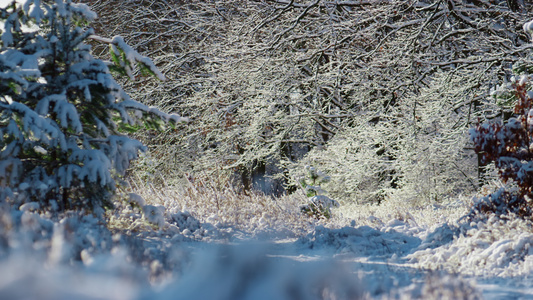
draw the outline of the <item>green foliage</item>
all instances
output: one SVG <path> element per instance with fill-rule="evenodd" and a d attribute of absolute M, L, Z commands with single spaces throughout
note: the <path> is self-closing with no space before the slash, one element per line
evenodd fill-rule
<path fill-rule="evenodd" d="M 305 166 L 306 174 L 305 176 L 300 177 L 298 181 L 301 186 L 304 190 L 307 196 L 308 197 L 312 197 L 317 195 L 323 191 L 320 186 L 321 184 L 329 182 L 331 178 L 315 168 L 311 166 Z"/>
<path fill-rule="evenodd" d="M 124 51 L 119 50 L 118 54 L 114 51 L 112 45 L 110 45 L 109 48 L 110 55 L 113 63 L 115 64 L 111 66 L 110 65 L 110 70 L 122 76 L 127 76 L 127 74 L 125 66 L 128 66 L 129 62 L 125 59 Z"/>
<path fill-rule="evenodd" d="M 134 66 L 141 66 L 141 73 L 151 73 L 164 80 L 163 76 L 149 59 L 140 55 L 123 42 L 121 36 L 110 39 L 95 37 L 92 28 L 79 28 L 97 16 L 86 5 L 59 0 L 53 3 L 26 0 L 0 9 L 1 41 L 0 54 L 0 200 L 17 207 L 27 202 L 39 202 L 41 208 L 58 210 L 75 209 L 87 210 L 100 214 L 103 208 L 110 208 L 117 189 L 117 179 L 121 180 L 132 161 L 138 157 L 138 152 L 147 149 L 140 142 L 123 134 L 133 132 L 143 126 L 156 129 L 168 122 L 178 122 L 182 120 L 176 115 L 170 115 L 132 100 L 114 80 L 106 63 L 93 57 L 85 41 L 89 38 L 111 44 L 114 53 L 112 57 L 120 72 L 133 78 Z"/>
<path fill-rule="evenodd" d="M 529 74 L 533 73 L 533 67 L 530 62 L 526 59 L 522 59 L 513 64 L 512 69 L 513 75 L 508 82 L 506 82 L 493 91 L 491 95 L 495 99 L 498 106 L 507 114 L 512 114 L 513 111 L 518 99 L 516 92 L 513 87 L 513 83 L 517 81 L 519 77 L 523 75 L 526 76 Z"/>
<path fill-rule="evenodd" d="M 135 67 L 139 69 L 141 76 L 152 76 L 156 77 L 162 81 L 166 80 L 165 79 L 164 75 L 158 70 L 152 62 L 145 57 L 140 56 L 138 53 L 134 52 L 132 48 L 124 42 L 123 38 L 119 36 L 115 36 L 112 40 L 109 41 L 110 50 L 109 48 L 111 58 L 114 65 L 110 67 L 110 70 L 115 72 L 123 76 L 127 76 L 133 80 Z"/>
<path fill-rule="evenodd" d="M 306 174 L 298 179 L 298 182 L 308 198 L 307 203 L 300 206 L 300 210 L 305 214 L 317 218 L 324 218 L 329 219 L 331 216 L 331 207 L 336 206 L 340 206 L 338 202 L 326 196 L 320 194 L 325 192 L 320 185 L 330 181 L 330 177 L 315 168 L 311 166 L 305 166 Z"/>

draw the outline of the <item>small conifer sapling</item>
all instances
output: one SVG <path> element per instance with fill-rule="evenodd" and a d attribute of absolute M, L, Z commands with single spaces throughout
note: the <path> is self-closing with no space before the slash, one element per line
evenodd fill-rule
<path fill-rule="evenodd" d="M 306 175 L 299 178 L 298 182 L 308 198 L 307 203 L 300 206 L 300 210 L 305 214 L 317 218 L 325 218 L 329 219 L 331 216 L 331 208 L 340 206 L 338 202 L 322 194 L 326 192 L 319 186 L 330 181 L 330 177 L 326 175 L 322 172 L 311 166 L 305 166 Z"/>

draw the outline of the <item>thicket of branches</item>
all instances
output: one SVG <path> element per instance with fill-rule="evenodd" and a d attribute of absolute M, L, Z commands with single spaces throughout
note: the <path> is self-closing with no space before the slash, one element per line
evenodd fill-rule
<path fill-rule="evenodd" d="M 488 97 L 491 88 L 509 76 L 510 65 L 523 57 L 532 47 L 521 29 L 530 8 L 520 1 L 458 1 L 450 0 L 360 1 L 292 0 L 190 1 L 138 0 L 126 2 L 125 1 L 87 1 L 100 16 L 96 29 L 111 35 L 120 34 L 136 49 L 153 59 L 169 80 L 164 83 L 145 81 L 129 86 L 131 93 L 146 104 L 155 104 L 191 117 L 192 123 L 175 134 L 171 131 L 156 135 L 147 132 L 141 137 L 157 143 L 151 149 L 159 164 L 156 168 L 166 174 L 190 173 L 194 176 L 216 176 L 250 188 L 255 174 L 260 172 L 288 179 L 305 164 L 314 164 L 331 175 L 333 184 L 328 189 L 339 199 L 363 201 L 379 201 L 392 192 L 414 199 L 434 200 L 475 188 L 479 185 L 478 159 L 469 143 L 467 130 L 479 119 L 500 117 L 505 109 Z"/>

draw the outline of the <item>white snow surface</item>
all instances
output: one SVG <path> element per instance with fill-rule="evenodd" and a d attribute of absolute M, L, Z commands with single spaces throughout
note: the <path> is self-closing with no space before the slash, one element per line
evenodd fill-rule
<path fill-rule="evenodd" d="M 287 234 L 287 226 L 277 234 L 281 227 L 270 222 L 271 234 L 266 236 L 259 233 L 263 228 L 251 226 L 249 230 L 235 228 L 215 216 L 197 219 L 194 213 L 170 207 L 145 204 L 140 196 L 130 193 L 130 199 L 143 208 L 133 208 L 129 214 L 129 222 L 146 226 L 141 230 L 111 230 L 99 218 L 72 214 L 62 215 L 38 214 L 39 206 L 29 202 L 18 210 L 0 209 L 0 299 L 286 299 L 532 299 L 533 285 L 530 279 L 533 271 L 533 233 L 531 223 L 515 218 L 504 220 L 494 217 L 481 221 L 454 218 L 453 212 L 467 211 L 466 205 L 433 206 L 390 215 L 390 207 L 358 207 L 361 213 L 376 212 L 369 217 L 350 221 L 348 210 L 334 209 L 335 217 L 328 221 L 310 219 L 310 226 L 306 231 L 296 230 Z"/>

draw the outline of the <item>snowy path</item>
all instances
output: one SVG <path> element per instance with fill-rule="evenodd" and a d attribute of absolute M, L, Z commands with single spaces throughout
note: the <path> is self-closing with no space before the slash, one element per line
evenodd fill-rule
<path fill-rule="evenodd" d="M 0 299 L 134 299 L 139 300 L 212 299 L 216 300 L 269 299 L 404 299 L 533 299 L 533 284 L 531 278 L 533 267 L 533 237 L 529 223 L 518 221 L 503 222 L 496 220 L 459 225 L 437 224 L 430 229 L 412 223 L 394 220 L 374 226 L 348 226 L 340 228 L 329 228 L 319 225 L 307 234 L 298 235 L 285 232 L 277 236 L 275 231 L 246 233 L 229 227 L 218 227 L 209 223 L 188 222 L 192 230 L 181 228 L 181 233 L 166 231 L 111 232 L 97 220 L 88 216 L 81 217 L 71 216 L 55 224 L 35 213 L 13 213 L 11 227 L 0 227 Z"/>

